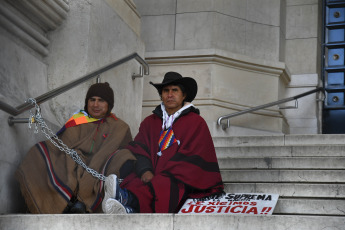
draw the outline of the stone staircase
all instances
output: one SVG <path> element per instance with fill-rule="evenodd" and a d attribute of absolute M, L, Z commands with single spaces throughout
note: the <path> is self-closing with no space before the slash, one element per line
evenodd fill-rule
<path fill-rule="evenodd" d="M 245 137 L 215 138 L 214 141 L 220 166 L 222 170 L 222 176 L 225 183 L 227 192 L 236 193 L 248 192 L 259 193 L 272 193 L 279 194 L 280 198 L 274 211 L 274 215 L 302 215 L 333 216 L 345 217 L 345 135 L 288 135 L 284 136 L 267 136 Z"/>
<path fill-rule="evenodd" d="M 284 230 L 288 229 L 305 230 L 309 229 L 316 230 L 334 230 L 345 229 L 345 135 L 279 135 L 275 136 L 214 137 L 214 142 L 227 193 L 274 193 L 280 196 L 273 215 L 269 216 L 235 215 L 206 215 L 152 214 L 110 215 L 102 214 L 78 215 L 12 215 L 8 214 L 0 216 L 0 229 L 85 229 L 117 229 L 180 230 L 184 229 L 195 230 L 239 229 L 244 230 Z"/>

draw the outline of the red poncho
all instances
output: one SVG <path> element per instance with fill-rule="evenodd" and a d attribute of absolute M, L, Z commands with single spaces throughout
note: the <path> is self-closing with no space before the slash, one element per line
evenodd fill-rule
<path fill-rule="evenodd" d="M 132 153 L 146 157 L 151 160 L 154 177 L 149 183 L 144 184 L 137 175 L 133 173 L 126 178 L 120 186 L 126 188 L 138 198 L 141 213 L 174 213 L 182 205 L 186 198 L 200 198 L 221 193 L 223 192 L 223 184 L 214 147 L 210 133 L 206 123 L 202 117 L 198 115 L 198 110 L 193 107 L 185 110 L 173 124 L 172 127 L 175 137 L 180 143 L 175 143 L 165 150 L 162 150 L 162 156 L 156 155 L 160 150 L 158 144 L 162 127 L 161 109 L 157 107 L 153 114 L 149 116 L 141 123 L 139 132 L 132 143 L 127 147 Z"/>

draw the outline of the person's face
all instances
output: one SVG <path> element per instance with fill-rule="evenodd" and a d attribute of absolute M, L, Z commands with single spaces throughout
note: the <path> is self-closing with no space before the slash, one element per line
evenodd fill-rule
<path fill-rule="evenodd" d="M 107 113 L 108 109 L 108 104 L 105 100 L 100 97 L 96 96 L 94 96 L 90 98 L 89 97 L 87 106 L 88 110 L 88 113 L 93 117 L 98 119 L 103 118 L 104 118 Z"/>
<path fill-rule="evenodd" d="M 168 86 L 163 87 L 162 91 L 162 95 L 161 95 L 163 103 L 165 107 L 168 114 L 170 115 L 174 113 L 179 110 L 182 106 L 184 100 L 186 96 L 183 93 L 179 86 L 170 85 Z"/>

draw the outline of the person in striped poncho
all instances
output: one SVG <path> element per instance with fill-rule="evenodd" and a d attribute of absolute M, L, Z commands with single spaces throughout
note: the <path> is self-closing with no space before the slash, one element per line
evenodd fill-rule
<path fill-rule="evenodd" d="M 156 107 L 152 114 L 144 119 L 139 128 L 139 132 L 133 141 L 127 147 L 137 158 L 135 172 L 126 177 L 120 185 L 115 175 L 108 176 L 105 182 L 105 195 L 102 205 L 104 213 L 130 213 L 134 212 L 147 213 L 176 213 L 187 198 L 201 198 L 223 194 L 224 188 L 212 139 L 207 124 L 199 114 L 199 110 L 191 104 L 197 93 L 197 83 L 193 78 L 183 77 L 177 72 L 167 72 L 161 84 L 150 83 L 157 89 L 162 101 L 160 105 Z"/>
<path fill-rule="evenodd" d="M 36 144 L 28 152 L 18 168 L 15 175 L 30 213 L 42 213 L 46 214 L 65 213 L 81 213 L 102 212 L 100 205 L 104 196 L 103 181 L 87 172 L 82 166 L 78 164 L 68 155 L 64 152 L 60 150 L 48 140 Z M 113 91 L 107 82 L 93 84 L 89 89 L 86 96 L 84 109 L 74 114 L 58 132 L 57 135 L 70 149 L 74 149 L 85 164 L 90 168 L 103 175 L 115 174 L 120 177 L 124 177 L 133 170 L 136 159 L 130 151 L 124 148 L 132 139 L 131 133 L 128 125 L 119 118 L 114 115 L 111 111 L 114 105 L 114 95 Z"/>

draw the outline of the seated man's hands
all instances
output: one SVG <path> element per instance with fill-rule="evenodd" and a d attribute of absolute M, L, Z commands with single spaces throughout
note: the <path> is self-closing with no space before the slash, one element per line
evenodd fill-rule
<path fill-rule="evenodd" d="M 146 171 L 146 172 L 142 174 L 141 179 L 141 180 L 143 183 L 147 183 L 151 181 L 154 176 L 154 174 L 150 171 Z"/>

